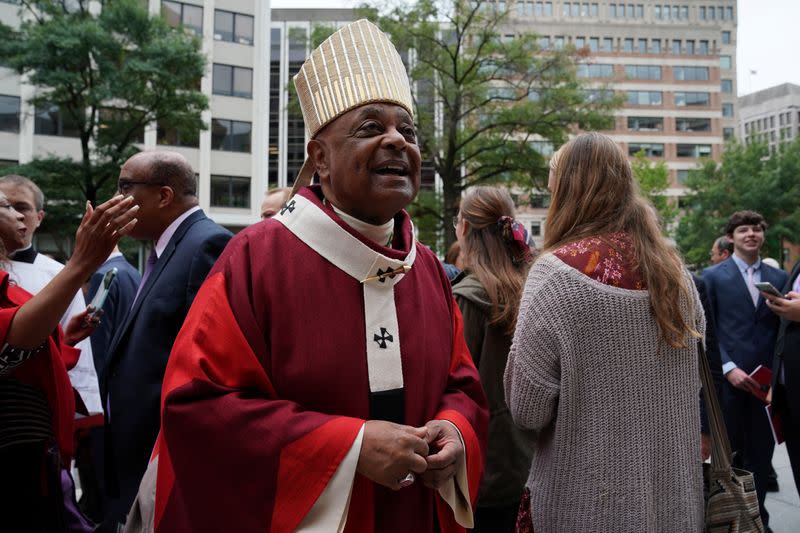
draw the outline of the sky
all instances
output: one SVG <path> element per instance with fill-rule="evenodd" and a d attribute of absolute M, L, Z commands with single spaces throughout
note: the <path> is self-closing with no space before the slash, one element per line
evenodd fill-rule
<path fill-rule="evenodd" d="M 800 62 L 795 60 L 795 54 L 800 48 L 800 0 L 738 0 L 737 70 L 738 78 L 738 94 L 743 95 L 787 82 L 800 85 Z M 351 7 L 361 4 L 359 0 L 273 0 L 272 8 Z"/>

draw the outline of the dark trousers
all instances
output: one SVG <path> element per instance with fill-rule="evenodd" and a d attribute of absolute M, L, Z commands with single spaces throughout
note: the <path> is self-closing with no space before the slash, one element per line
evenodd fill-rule
<path fill-rule="evenodd" d="M 780 405 L 779 416 L 785 438 L 787 450 L 796 487 L 800 490 L 800 413 L 796 412 L 785 400 L 786 392 L 783 385 L 778 384 L 773 394 L 774 396 L 773 405 Z"/>
<path fill-rule="evenodd" d="M 722 394 L 722 408 L 734 458 L 733 465 L 753 473 L 759 504 L 762 521 L 766 527 L 769 522 L 769 514 L 764 506 L 770 466 L 774 449 L 774 441 L 765 409 L 765 404 L 751 394 L 735 388 L 726 381 L 723 385 Z"/>
<path fill-rule="evenodd" d="M 514 533 L 519 509 L 519 502 L 511 505 L 499 507 L 477 507 L 474 516 L 474 525 L 473 532 L 486 533 Z"/>

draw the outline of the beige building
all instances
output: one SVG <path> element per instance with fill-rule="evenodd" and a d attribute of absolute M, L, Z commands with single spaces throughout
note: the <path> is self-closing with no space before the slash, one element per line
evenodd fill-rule
<path fill-rule="evenodd" d="M 207 74 L 201 79 L 201 91 L 208 96 L 210 105 L 203 118 L 210 128 L 191 138 L 185 138 L 178 132 L 153 124 L 144 131 L 139 144 L 140 149 L 172 149 L 184 154 L 198 174 L 200 206 L 217 222 L 234 229 L 244 227 L 259 219 L 259 205 L 267 183 L 268 121 L 264 120 L 269 109 L 269 70 L 270 0 L 147 0 L 150 13 L 161 14 L 170 24 L 181 24 L 202 38 L 202 52 L 208 57 Z M 27 101 L 37 89 L 25 83 L 11 70 L 0 67 L 0 166 L 24 163 L 50 154 L 78 158 L 81 153 L 77 133 L 56 109 L 33 109 Z M 20 19 L 18 2 L 0 1 L 0 22 L 17 27 Z"/>
<path fill-rule="evenodd" d="M 617 111 L 615 129 L 608 132 L 631 156 L 643 149 L 653 161 L 665 161 L 670 169 L 671 186 L 666 194 L 678 198 L 682 193 L 682 182 L 703 156 L 719 159 L 725 139 L 734 135 L 737 127 L 736 68 L 736 0 L 705 1 L 701 0 L 684 0 L 667 3 L 656 0 L 636 3 L 517 0 L 511 5 L 513 16 L 509 31 L 534 31 L 541 36 L 541 46 L 557 48 L 571 44 L 579 48 L 588 47 L 592 57 L 579 67 L 578 75 L 600 90 L 612 90 L 626 98 L 623 108 Z M 531 208 L 521 210 L 520 218 L 526 222 L 538 244 L 546 228 L 545 209 L 548 198 L 535 198 Z M 545 153 L 553 148 L 543 144 Z"/>
<path fill-rule="evenodd" d="M 739 98 L 739 114 L 738 135 L 745 143 L 758 142 L 763 142 L 768 144 L 773 151 L 780 143 L 794 141 L 800 134 L 800 86 L 788 82 L 780 85 L 752 93 Z"/>

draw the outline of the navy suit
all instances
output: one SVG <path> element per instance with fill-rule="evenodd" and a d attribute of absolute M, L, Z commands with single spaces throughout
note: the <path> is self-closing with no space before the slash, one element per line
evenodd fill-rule
<path fill-rule="evenodd" d="M 780 319 L 767 307 L 763 296 L 759 296 L 757 306 L 754 305 L 745 281 L 732 257 L 721 263 L 704 271 L 703 276 L 716 325 L 722 363 L 734 362 L 741 370 L 749 374 L 760 365 L 771 367 Z M 763 523 L 768 526 L 769 516 L 763 505 L 769 469 L 774 448 L 774 442 L 764 408 L 764 403 L 748 392 L 737 389 L 725 379 L 722 390 L 722 408 L 732 448 L 735 453 L 734 463 L 754 473 Z M 778 287 L 782 287 L 788 279 L 786 273 L 762 263 L 760 269 L 762 282 L 769 282 Z"/>
<path fill-rule="evenodd" d="M 782 318 L 776 343 L 775 356 L 773 364 L 773 408 L 780 416 L 796 486 L 800 488 L 800 322 L 794 322 Z M 785 294 L 791 291 L 795 281 L 800 273 L 800 261 L 794 267 L 787 283 L 783 286 L 782 293 Z M 779 375 L 782 368 L 784 373 L 784 384 L 779 383 Z"/>
<path fill-rule="evenodd" d="M 113 268 L 117 268 L 117 274 L 109 289 L 103 308 L 102 320 L 90 337 L 94 362 L 101 389 L 105 386 L 105 373 L 109 344 L 116 330 L 121 327 L 132 303 L 141 279 L 140 273 L 123 256 L 119 255 L 106 260 L 91 277 L 85 303 L 89 305 L 100 287 L 105 274 Z M 82 493 L 81 504 L 88 515 L 95 521 L 102 521 L 105 514 L 104 427 L 92 428 L 88 437 L 79 443 L 76 463 L 80 472 Z"/>
<path fill-rule="evenodd" d="M 113 526 L 117 522 L 124 522 L 146 468 L 159 430 L 161 386 L 171 348 L 197 292 L 218 257 L 232 236 L 229 231 L 217 225 L 200 210 L 193 213 L 181 223 L 158 259 L 122 325 L 115 333 L 110 345 L 105 382 L 101 392 L 108 405 L 106 431 L 106 482 L 109 501 L 106 524 Z"/>

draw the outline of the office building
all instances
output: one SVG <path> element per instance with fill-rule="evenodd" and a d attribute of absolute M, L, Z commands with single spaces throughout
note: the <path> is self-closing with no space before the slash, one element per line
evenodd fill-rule
<path fill-rule="evenodd" d="M 511 5 L 512 16 L 508 29 L 509 33 L 534 32 L 540 35 L 541 48 L 560 48 L 571 44 L 578 48 L 588 48 L 591 55 L 578 69 L 578 76 L 595 88 L 591 95 L 600 97 L 608 90 L 625 96 L 625 105 L 615 113 L 615 128 L 607 132 L 632 156 L 642 150 L 652 161 L 665 161 L 670 171 L 670 185 L 666 195 L 678 199 L 683 192 L 683 180 L 704 156 L 719 160 L 725 139 L 732 137 L 736 130 L 736 0 L 717 1 L 687 0 L 668 3 L 653 1 L 632 3 L 608 2 L 517 0 Z M 533 198 L 532 206 L 520 210 L 520 218 L 525 221 L 538 244 L 546 228 L 545 216 L 548 197 Z M 547 154 L 554 148 L 543 142 L 541 149 Z"/>
<path fill-rule="evenodd" d="M 748 94 L 739 98 L 739 122 L 738 133 L 742 141 L 746 143 L 757 142 L 767 143 L 772 151 L 781 143 L 794 141 L 800 134 L 800 86 L 788 82 L 780 85 Z"/>

